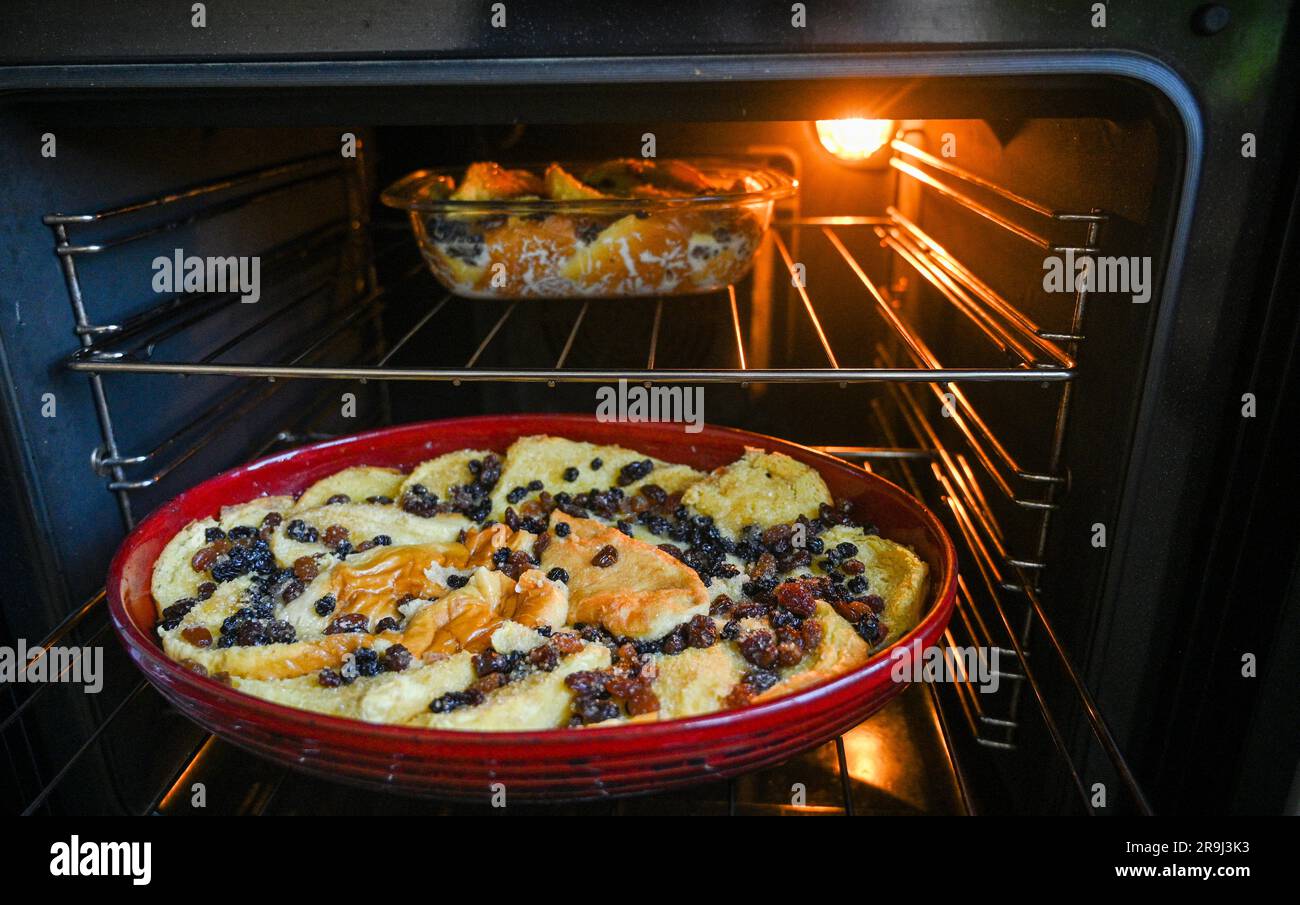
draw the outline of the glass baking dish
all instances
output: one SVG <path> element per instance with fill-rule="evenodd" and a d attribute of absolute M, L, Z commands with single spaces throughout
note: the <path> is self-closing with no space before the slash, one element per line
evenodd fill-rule
<path fill-rule="evenodd" d="M 385 205 L 407 211 L 422 254 L 439 283 L 457 295 L 474 298 L 511 299 L 546 297 L 622 298 L 710 293 L 744 278 L 769 227 L 775 201 L 795 195 L 798 182 L 775 170 L 737 159 L 632 160 L 565 162 L 505 169 L 493 163 L 414 172 L 388 187 L 380 196 Z"/>

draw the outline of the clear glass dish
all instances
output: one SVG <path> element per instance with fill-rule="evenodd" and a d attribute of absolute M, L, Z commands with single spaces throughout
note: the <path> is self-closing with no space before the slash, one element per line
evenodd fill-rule
<path fill-rule="evenodd" d="M 746 276 L 769 226 L 776 201 L 795 195 L 798 183 L 784 173 L 741 160 L 694 159 L 637 161 L 567 162 L 495 170 L 500 185 L 520 193 L 510 198 L 455 198 L 457 186 L 465 187 L 465 167 L 415 171 L 387 188 L 380 197 L 385 205 L 407 211 L 423 257 L 440 284 L 458 295 L 475 298 L 511 299 L 545 297 L 617 298 L 712 293 Z M 553 187 L 566 194 L 599 194 L 604 197 L 544 197 Z M 599 178 L 598 184 L 562 181 L 564 176 Z M 542 189 L 538 194 L 527 192 L 527 185 Z M 559 166 L 563 176 L 549 172 Z"/>

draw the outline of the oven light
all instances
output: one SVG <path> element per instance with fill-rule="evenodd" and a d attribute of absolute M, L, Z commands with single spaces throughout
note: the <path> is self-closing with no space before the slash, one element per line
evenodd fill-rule
<path fill-rule="evenodd" d="M 889 140 L 896 128 L 893 120 L 854 119 L 818 120 L 815 125 L 818 138 L 823 147 L 840 160 L 855 163 L 867 160 Z"/>

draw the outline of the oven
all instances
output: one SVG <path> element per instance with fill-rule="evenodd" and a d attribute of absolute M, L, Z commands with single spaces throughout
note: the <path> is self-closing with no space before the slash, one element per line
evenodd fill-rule
<path fill-rule="evenodd" d="M 914 685 L 873 718 L 780 766 L 667 794 L 520 809 L 602 814 L 1007 814 L 1282 813 L 1296 810 L 1298 619 L 1294 460 L 1283 437 L 1297 415 L 1294 215 L 1296 209 L 1295 28 L 1282 3 L 1065 6 L 964 2 L 924 11 L 903 3 L 704 5 L 678 18 L 600 3 L 351 3 L 338 9 L 231 1 L 169 12 L 16 2 L 0 35 L 0 180 L 3 521 L 10 526 L 0 633 L 10 651 L 70 649 L 102 657 L 102 688 L 8 680 L 0 696 L 1 788 L 8 812 L 27 814 L 191 814 L 196 783 L 209 814 L 481 814 L 490 803 L 442 803 L 358 790 L 265 761 L 187 721 L 147 684 L 112 637 L 103 590 L 108 559 L 134 523 L 201 479 L 271 452 L 383 425 L 471 414 L 592 412 L 596 388 L 618 385 L 703 387 L 705 419 L 815 446 L 903 486 L 939 515 L 958 548 L 960 580 L 946 644 L 995 654 L 996 687 L 969 677 Z M 472 301 L 443 291 L 422 263 L 404 217 L 377 202 L 380 189 L 418 167 L 643 155 L 752 157 L 800 181 L 798 198 L 782 202 L 750 276 L 710 296 L 621 300 Z M 257 296 L 159 291 L 153 261 L 183 253 L 258 258 Z"/>

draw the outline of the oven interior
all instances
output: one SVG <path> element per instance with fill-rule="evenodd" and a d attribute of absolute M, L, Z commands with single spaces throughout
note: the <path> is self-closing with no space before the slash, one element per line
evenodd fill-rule
<path fill-rule="evenodd" d="M 75 95 L 7 107 L 5 140 L 23 165 L 0 173 L 10 203 L 0 214 L 15 280 L 2 318 L 12 395 L 9 516 L 40 552 L 12 566 L 25 602 L 3 608 L 6 643 L 22 638 L 105 648 L 105 691 L 91 697 L 75 686 L 7 687 L 2 735 L 13 811 L 191 814 L 194 782 L 208 790 L 204 813 L 470 812 L 488 809 L 363 793 L 262 761 L 188 723 L 146 685 L 111 637 L 101 593 L 107 561 L 130 525 L 177 493 L 219 471 L 275 450 L 385 424 L 493 412 L 593 411 L 594 387 L 615 380 L 704 386 L 705 418 L 825 448 L 910 489 L 938 513 L 958 546 L 962 579 L 947 643 L 997 652 L 998 690 L 984 693 L 974 680 L 916 686 L 837 741 L 770 770 L 672 795 L 571 806 L 579 812 L 1128 813 L 1147 807 L 1124 750 L 1141 712 L 1107 721 L 1107 667 L 1115 613 L 1106 593 L 1108 549 L 1096 529 L 1115 523 L 1179 205 L 1184 149 L 1175 118 L 1154 96 L 1132 83 L 1062 79 L 903 93 L 879 85 L 787 86 L 752 92 L 612 92 L 478 92 L 449 105 L 446 92 L 261 97 L 256 105 L 214 92 L 183 103 L 165 95 L 95 104 Z M 637 156 L 650 135 L 658 157 L 747 156 L 790 171 L 801 183 L 799 198 L 783 205 L 751 275 L 723 294 L 664 299 L 477 301 L 448 296 L 422 264 L 403 214 L 378 204 L 378 190 L 415 168 L 490 160 L 509 162 Z M 180 247 L 187 254 L 261 256 L 261 298 L 156 293 L 149 262 Z M 1149 258 L 1147 300 L 1116 292 L 1044 289 L 1045 259 L 1070 254 Z M 889 116 L 883 144 L 864 163 L 845 163 L 821 146 L 812 120 Z M 1151 631 L 1152 612 L 1127 614 L 1130 632 Z M 57 137 L 57 157 L 38 157 L 45 135 Z M 356 156 L 340 153 L 345 135 L 356 137 Z"/>

